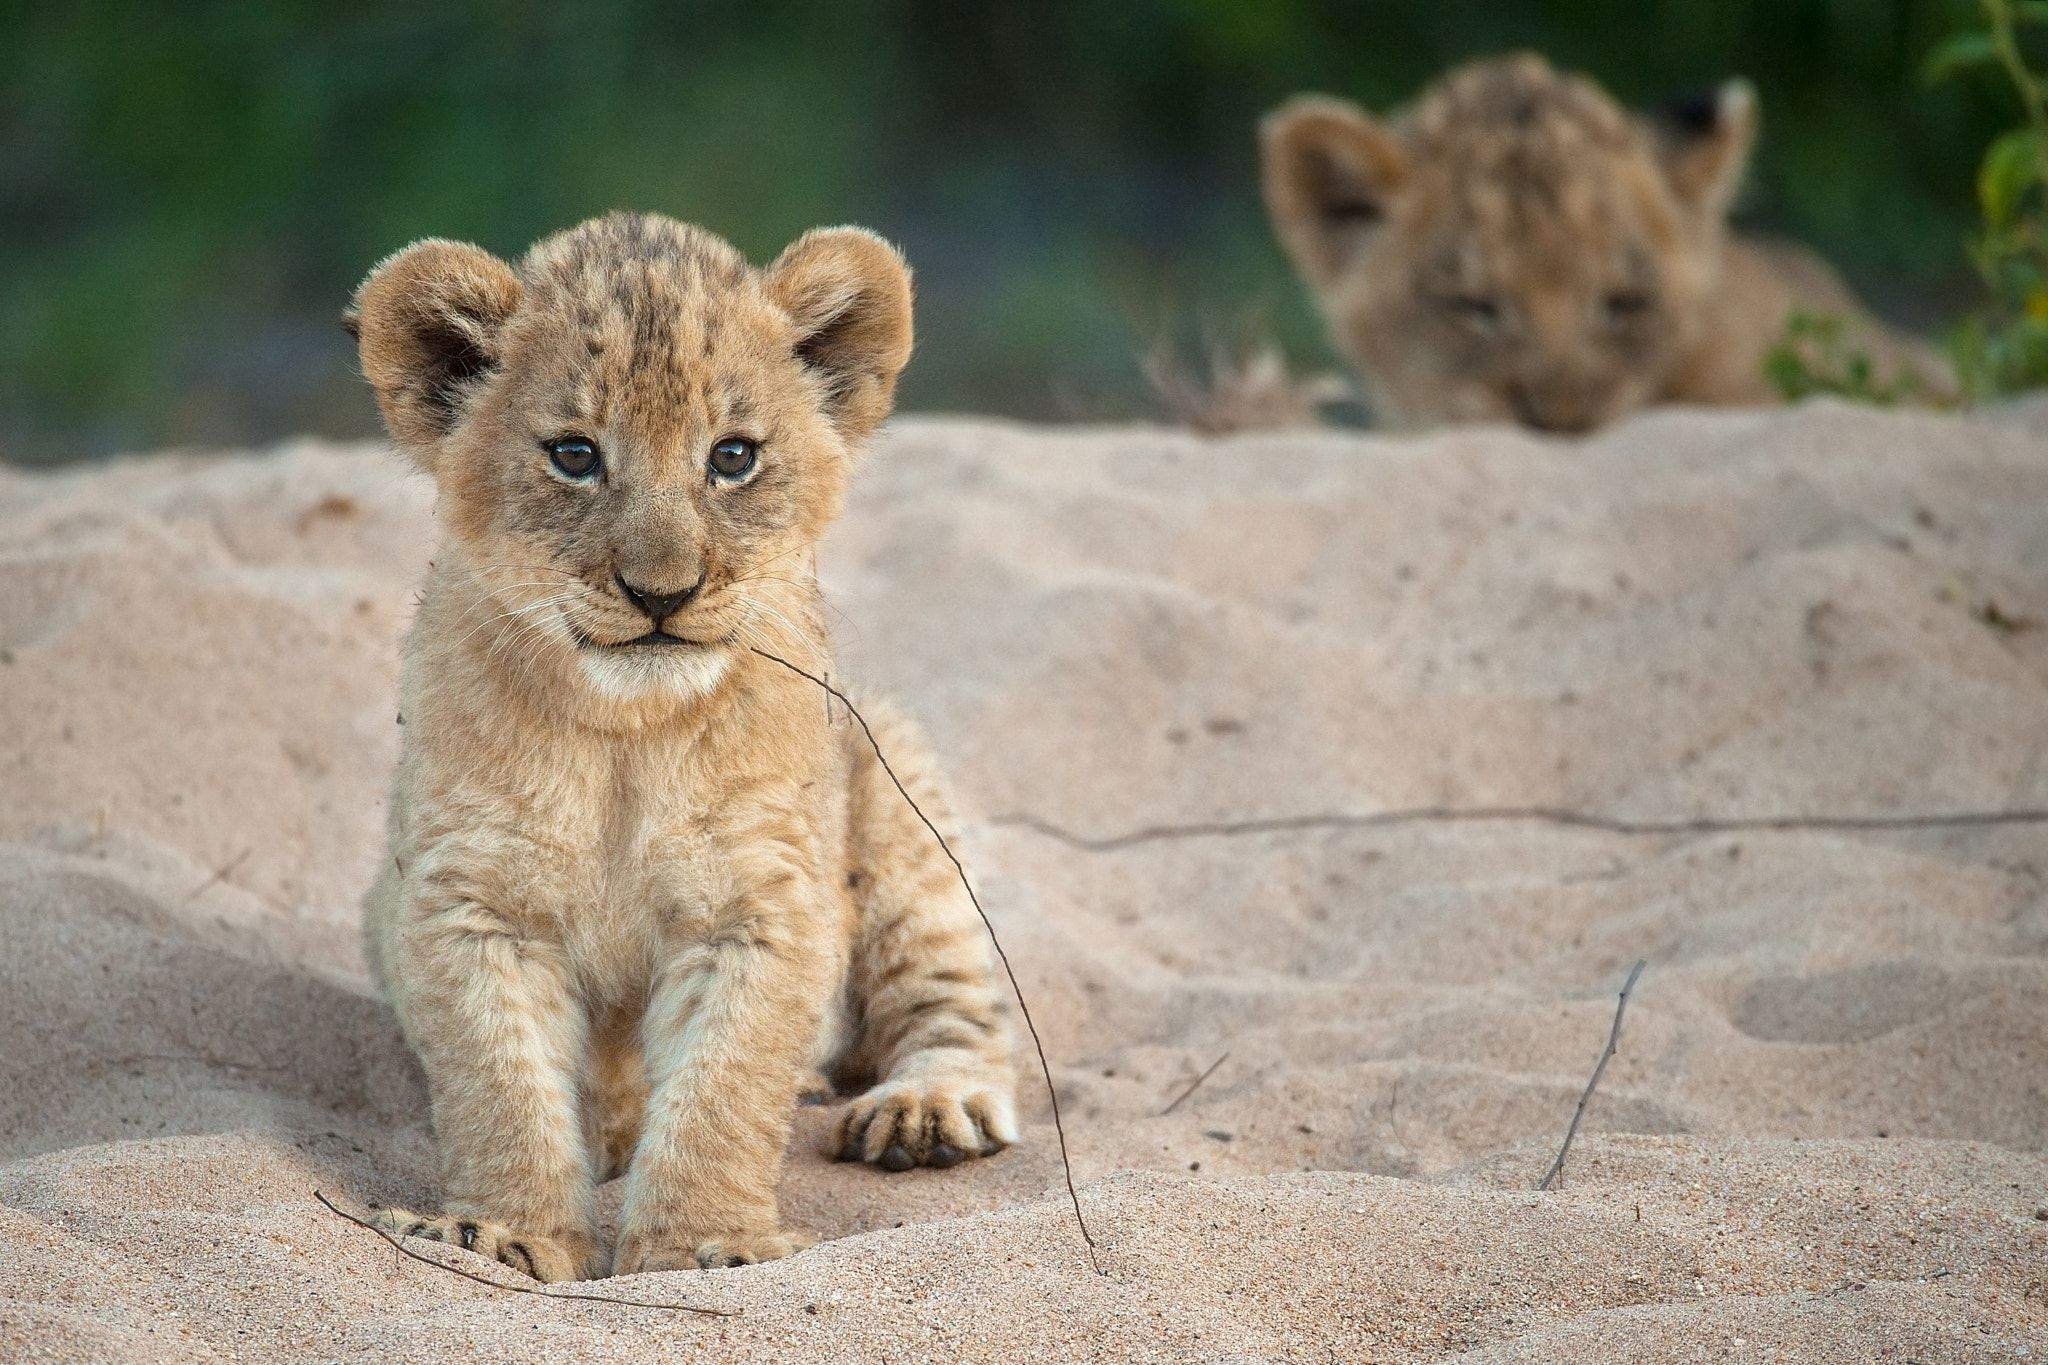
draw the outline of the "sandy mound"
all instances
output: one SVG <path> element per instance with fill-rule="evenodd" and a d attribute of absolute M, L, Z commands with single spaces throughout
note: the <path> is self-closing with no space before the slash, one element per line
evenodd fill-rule
<path fill-rule="evenodd" d="M 1815 407 L 1773 415 L 1654 415 L 1579 447 L 1494 431 L 1401 441 L 1312 434 L 1212 442 L 1144 430 L 1059 433 L 964 422 L 902 421 L 877 449 L 827 563 L 848 675 L 895 693 L 929 725 L 971 810 L 980 883 L 1047 1033 L 1105 1276 L 1077 1245 L 1040 1096 L 1028 1146 L 982 1167 L 890 1177 L 821 1159 L 829 1111 L 805 1111 L 785 1188 L 791 1219 L 838 1240 L 771 1267 L 609 1282 L 608 1291 L 736 1309 L 729 1319 L 515 1297 L 412 1263 L 314 1204 L 433 1200 L 421 1078 L 362 978 L 354 906 L 377 861 L 398 639 L 431 538 L 428 489 L 381 450 L 300 445 L 257 457 L 149 459 L 50 479 L 0 475 L 0 944 L 0 1357 L 676 1356 L 1360 1358 L 1474 1357 L 2007 1359 L 2048 1345 L 2048 629 L 2048 450 L 2025 425 Z M 1650 961 L 1561 1193 L 1532 1193 L 1607 1031 L 1617 983 L 1637 956 Z"/>

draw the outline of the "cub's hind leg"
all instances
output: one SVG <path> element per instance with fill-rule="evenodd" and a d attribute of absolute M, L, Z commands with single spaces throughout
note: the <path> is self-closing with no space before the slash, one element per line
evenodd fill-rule
<path fill-rule="evenodd" d="M 848 974 L 856 1034 L 840 1071 L 877 1078 L 871 1088 L 851 1101 L 836 1130 L 835 1153 L 841 1160 L 869 1162 L 892 1172 L 919 1166 L 948 1167 L 1017 1142 L 1013 1069 L 1006 997 L 995 977 L 985 931 L 952 864 L 875 758 L 857 727 L 851 727 L 852 760 L 848 880 L 859 918 Z M 884 751 L 910 795 L 957 849 L 958 839 L 935 765 L 918 731 L 890 708 L 876 702 L 863 708 Z"/>

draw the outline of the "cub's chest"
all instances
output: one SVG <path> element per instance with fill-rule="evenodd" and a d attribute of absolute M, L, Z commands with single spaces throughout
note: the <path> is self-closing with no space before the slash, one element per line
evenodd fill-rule
<path fill-rule="evenodd" d="M 558 875 L 537 877 L 531 887 L 530 908 L 562 924 L 572 937 L 576 930 L 618 932 L 646 926 L 685 931 L 735 896 L 746 851 L 734 828 L 745 824 L 746 795 L 707 789 L 675 771 L 647 771 L 643 765 L 621 764 L 574 791 L 557 790 L 527 810 L 529 839 L 551 851 Z"/>
<path fill-rule="evenodd" d="M 564 873 L 543 895 L 545 916 L 563 926 L 564 937 L 630 938 L 650 934 L 665 942 L 714 936 L 747 907 L 752 889 L 785 884 L 790 871 L 830 877 L 833 850 L 843 844 L 844 789 L 829 764 L 764 773 L 706 746 L 682 752 L 628 752 L 571 787 L 558 784 L 554 799 L 532 811 L 535 836 L 558 849 Z"/>

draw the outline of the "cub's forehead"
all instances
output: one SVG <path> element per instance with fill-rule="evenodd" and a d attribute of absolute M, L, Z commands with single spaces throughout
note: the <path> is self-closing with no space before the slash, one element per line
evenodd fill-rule
<path fill-rule="evenodd" d="M 1524 180 L 1511 187 L 1494 180 L 1478 179 L 1447 187 L 1445 209 L 1416 230 L 1422 283 L 1438 289 L 1572 288 L 1648 281 L 1656 272 L 1655 262 L 1675 230 L 1654 197 L 1635 193 L 1628 181 Z"/>
<path fill-rule="evenodd" d="M 1484 148 L 1469 159 L 1442 161 L 1435 185 L 1426 186 L 1420 198 L 1426 223 L 1433 233 L 1468 239 L 1489 250 L 1518 245 L 1533 252 L 1574 254 L 1618 236 L 1634 237 L 1646 248 L 1660 244 L 1673 229 L 1653 164 L 1628 153 L 1589 148 L 1575 151 L 1525 143 L 1501 143 Z"/>
<path fill-rule="evenodd" d="M 1631 176 L 1630 168 L 1650 166 L 1650 149 L 1637 125 L 1609 95 L 1582 77 L 1560 75 L 1539 58 L 1525 57 L 1480 64 L 1454 73 L 1426 96 L 1409 119 L 1414 163 L 1425 177 L 1468 188 L 1462 205 L 1484 213 L 1494 201 L 1552 212 L 1561 207 L 1585 207 L 1589 202 L 1609 195 Z"/>
<path fill-rule="evenodd" d="M 1448 277 L 1604 274 L 1659 248 L 1673 230 L 1650 146 L 1633 120 L 1604 92 L 1581 78 L 1558 75 L 1537 58 L 1481 65 L 1453 76 L 1419 105 L 1410 124 L 1418 176 L 1419 229 L 1430 243 L 1430 272 Z"/>
<path fill-rule="evenodd" d="M 1622 151 L 1637 143 L 1636 127 L 1624 109 L 1605 92 L 1585 78 L 1560 74 L 1538 57 L 1526 56 L 1479 64 L 1456 71 L 1425 95 L 1409 119 L 1409 132 L 1425 162 L 1439 155 L 1467 156 L 1504 146 L 1519 146 L 1529 153 L 1560 155 L 1589 150 Z"/>
<path fill-rule="evenodd" d="M 673 417 L 732 402 L 736 375 L 784 340 L 788 321 L 767 297 L 756 272 L 734 247 L 702 229 L 653 216 L 618 214 L 556 235 L 536 245 L 523 263 L 521 321 L 549 392 L 536 396 L 569 417 L 592 422 Z"/>
<path fill-rule="evenodd" d="M 651 286 L 680 293 L 735 290 L 752 277 L 751 267 L 734 247 L 704 229 L 654 215 L 619 213 L 596 219 L 541 240 L 529 252 L 520 269 L 527 288 L 553 300 L 600 307 L 608 301 L 615 307 L 631 308 L 638 302 L 638 289 Z"/>

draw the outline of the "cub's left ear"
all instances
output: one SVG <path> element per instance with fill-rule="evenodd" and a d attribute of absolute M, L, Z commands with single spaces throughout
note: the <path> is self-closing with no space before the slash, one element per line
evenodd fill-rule
<path fill-rule="evenodd" d="M 1736 195 L 1757 135 L 1759 119 L 1756 91 L 1745 79 L 1729 80 L 1712 93 L 1675 102 L 1666 110 L 1662 132 L 1662 161 L 1666 179 L 1680 201 L 1715 219 L 1726 213 Z"/>
<path fill-rule="evenodd" d="M 912 295 L 910 271 L 899 253 L 879 236 L 861 228 L 843 227 L 810 231 L 786 249 L 764 274 L 767 290 L 797 325 L 797 357 L 825 382 L 828 416 L 844 438 L 854 443 L 867 437 L 890 412 L 897 380 L 909 358 L 912 345 Z"/>

